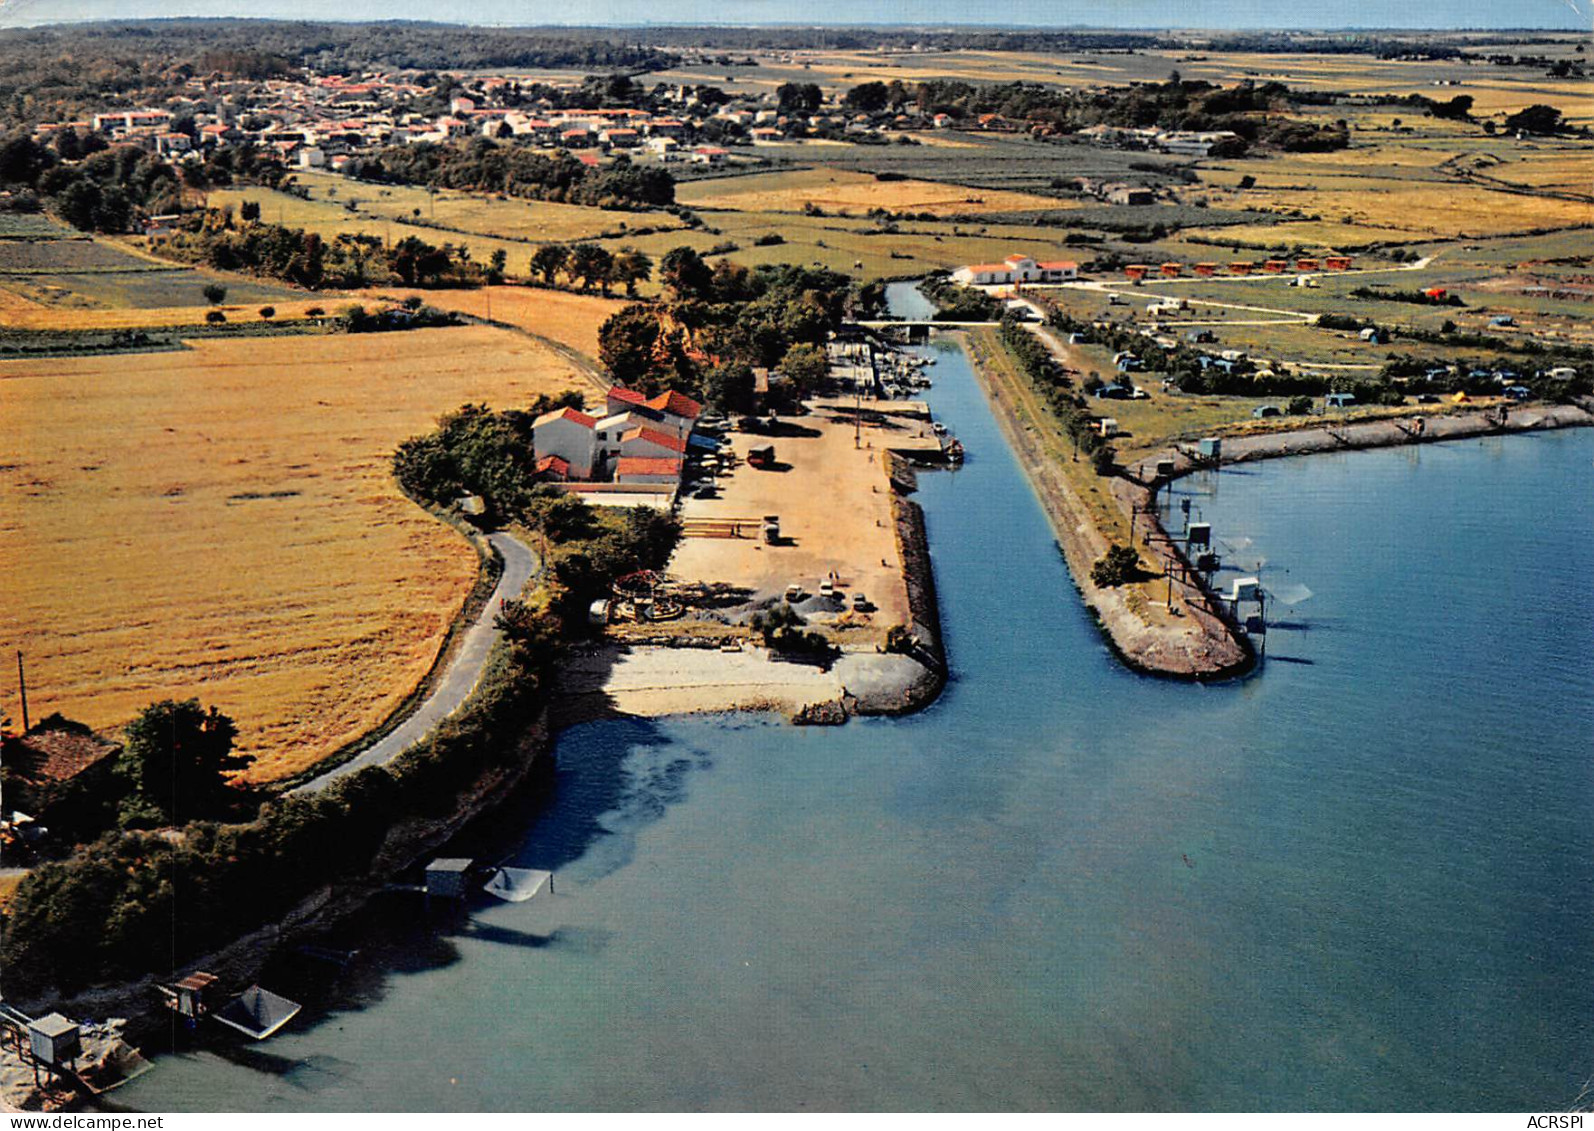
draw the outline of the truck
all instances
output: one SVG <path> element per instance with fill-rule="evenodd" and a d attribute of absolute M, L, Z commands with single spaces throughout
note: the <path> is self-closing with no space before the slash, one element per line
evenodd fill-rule
<path fill-rule="evenodd" d="M 753 447 L 749 450 L 746 461 L 748 466 L 756 468 L 770 468 L 775 462 L 775 445 L 766 444 Z"/>

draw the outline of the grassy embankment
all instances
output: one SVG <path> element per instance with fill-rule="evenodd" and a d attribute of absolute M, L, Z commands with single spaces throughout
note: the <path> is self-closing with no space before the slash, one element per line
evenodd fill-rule
<path fill-rule="evenodd" d="M 1130 515 L 1116 502 L 1108 479 L 1097 474 L 1088 458 L 1076 457 L 1073 440 L 1030 380 L 1020 371 L 994 328 L 970 331 L 966 340 L 978 372 L 987 383 L 999 420 L 1005 420 L 1021 435 L 1009 437 L 1019 445 L 1021 459 L 1032 455 L 1061 477 L 1072 499 L 1042 498 L 1055 529 L 1059 527 L 1059 515 L 1076 506 L 1103 543 L 1138 547 L 1131 533 Z M 1158 571 L 1144 554 L 1140 555 L 1145 578 L 1122 587 L 1128 607 L 1149 625 L 1170 624 Z M 1060 538 L 1067 537 L 1067 529 L 1058 529 Z M 1045 496 L 1046 489 L 1037 484 L 1037 489 Z"/>

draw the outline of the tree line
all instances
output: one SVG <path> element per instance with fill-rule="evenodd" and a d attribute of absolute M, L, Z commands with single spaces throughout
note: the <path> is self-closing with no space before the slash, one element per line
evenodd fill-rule
<path fill-rule="evenodd" d="M 882 300 L 878 288 L 855 289 L 850 279 L 834 271 L 787 264 L 749 268 L 723 259 L 711 265 L 692 247 L 676 247 L 660 259 L 657 273 L 666 293 L 660 303 L 631 305 L 611 316 L 600 329 L 600 360 L 618 382 L 651 393 L 674 387 L 727 412 L 749 411 L 754 404 L 755 368 L 778 370 L 787 380 L 787 396 L 798 397 L 823 379 L 827 369 L 824 345 L 849 314 L 868 314 Z"/>
<path fill-rule="evenodd" d="M 365 181 L 498 193 L 525 198 L 616 209 L 655 208 L 674 204 L 674 179 L 662 168 L 638 166 L 622 155 L 601 166 L 588 166 L 564 150 L 550 155 L 521 144 L 476 137 L 461 145 L 430 143 L 385 147 L 368 156 L 352 158 L 345 170 L 349 176 Z"/>

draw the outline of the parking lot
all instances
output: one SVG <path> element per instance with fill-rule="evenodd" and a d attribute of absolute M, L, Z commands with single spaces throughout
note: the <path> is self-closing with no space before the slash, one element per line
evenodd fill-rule
<path fill-rule="evenodd" d="M 759 598 L 780 596 L 794 583 L 813 595 L 833 571 L 849 610 L 857 593 L 863 593 L 874 609 L 865 619 L 879 629 L 908 621 L 907 595 L 892 520 L 884 447 L 898 439 L 869 427 L 862 428 L 861 447 L 856 446 L 853 423 L 818 413 L 786 421 L 774 435 L 728 434 L 736 459 L 733 469 L 719 476 L 714 498 L 683 498 L 682 519 L 754 519 L 743 537 L 687 537 L 668 566 L 671 576 L 685 582 L 722 582 L 749 588 Z M 768 545 L 757 534 L 757 519 L 778 514 L 781 533 L 780 544 Z M 750 467 L 746 461 L 749 449 L 773 444 L 775 459 L 770 468 Z"/>

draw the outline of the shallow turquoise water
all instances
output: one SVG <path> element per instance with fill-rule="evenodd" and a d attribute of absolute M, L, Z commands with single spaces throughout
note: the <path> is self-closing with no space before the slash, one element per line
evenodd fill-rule
<path fill-rule="evenodd" d="M 1136 678 L 1111 660 L 1074 591 L 1039 510 L 958 352 L 937 364 L 933 403 L 971 452 L 963 471 L 920 478 L 954 676 L 940 702 L 916 717 L 807 730 L 749 718 L 593 723 L 562 736 L 557 791 L 546 809 L 505 812 L 466 847 L 558 871 L 553 900 L 475 908 L 468 921 L 421 931 L 400 904 L 353 939 L 374 957 L 331 1009 L 250 1054 L 170 1056 L 118 1098 L 153 1109 L 1532 1109 L 1565 1107 L 1594 1068 L 1594 652 L 1593 430 L 1284 461 L 1185 481 L 1182 489 L 1225 539 L 1253 539 L 1265 582 L 1315 591 L 1297 610 L 1276 609 L 1265 670 L 1244 682 L 1201 688 Z"/>

